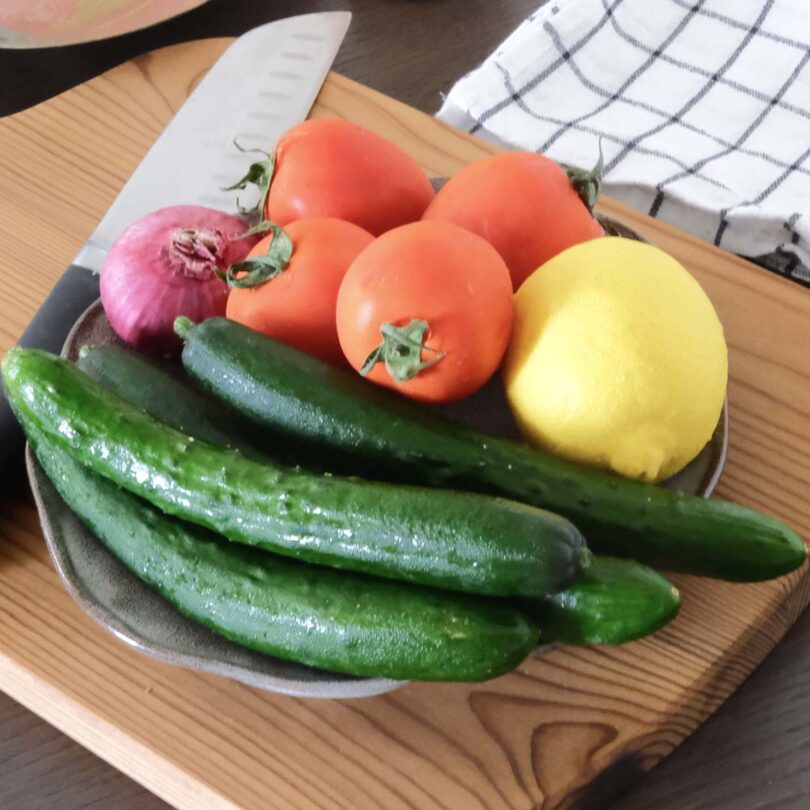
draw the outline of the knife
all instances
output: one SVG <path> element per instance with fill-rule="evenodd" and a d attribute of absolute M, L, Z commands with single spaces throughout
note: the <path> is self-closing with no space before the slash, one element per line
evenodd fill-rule
<path fill-rule="evenodd" d="M 231 212 L 234 208 L 234 193 L 219 190 L 244 174 L 245 158 L 233 145 L 234 137 L 243 145 L 271 151 L 279 137 L 290 127 L 306 119 L 331 66 L 351 20 L 351 12 L 340 11 L 306 14 L 274 21 L 243 34 L 223 53 L 179 110 L 140 163 L 77 256 L 50 293 L 17 343 L 21 346 L 39 348 L 58 353 L 77 318 L 99 295 L 98 275 L 108 250 L 128 225 L 157 208 L 178 204 L 198 204 Z M 0 468 L 6 476 L 21 453 L 24 437 L 0 387 Z"/>

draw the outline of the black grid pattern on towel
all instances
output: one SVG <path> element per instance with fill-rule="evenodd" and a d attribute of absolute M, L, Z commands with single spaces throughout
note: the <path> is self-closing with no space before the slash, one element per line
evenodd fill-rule
<path fill-rule="evenodd" d="M 520 101 L 523 96 L 531 91 L 567 62 L 570 58 L 595 37 L 598 32 L 608 23 L 608 16 L 606 15 L 571 47 L 543 71 L 521 86 L 503 100 L 478 116 L 475 124 L 471 130 L 473 134 L 483 127 L 487 120 L 515 102 Z M 612 14 L 621 4 L 624 0 L 613 0 L 608 9 L 608 14 Z"/>
<path fill-rule="evenodd" d="M 656 198 L 649 212 L 652 217 L 656 215 L 663 200 L 666 186 L 704 167 L 714 161 L 722 158 L 736 150 L 749 154 L 742 146 L 759 126 L 789 88 L 810 59 L 810 50 L 808 50 L 774 96 L 762 105 L 758 114 L 734 143 L 729 143 L 724 149 L 709 155 L 694 163 L 692 167 L 670 176 L 658 184 Z M 779 167 L 783 170 L 780 183 L 784 181 L 790 172 L 798 171 L 805 174 L 810 174 L 800 161 L 791 163 L 771 158 L 770 162 Z M 715 244 L 720 244 L 716 238 Z"/>
<path fill-rule="evenodd" d="M 604 165 L 606 176 L 633 152 L 671 162 L 676 170 L 655 186 L 649 214 L 656 216 L 666 198 L 666 188 L 684 177 L 693 177 L 716 187 L 728 188 L 702 169 L 734 152 L 763 161 L 775 169 L 772 182 L 743 203 L 721 210 L 714 240 L 720 246 L 732 212 L 762 203 L 794 173 L 805 175 L 810 183 L 810 147 L 798 156 L 781 156 L 745 146 L 775 107 L 806 120 L 810 131 L 810 110 L 784 99 L 786 92 L 810 63 L 810 44 L 777 34 L 767 28 L 767 18 L 776 0 L 764 0 L 755 21 L 746 23 L 706 7 L 706 0 L 669 0 L 684 13 L 657 46 L 640 42 L 624 29 L 616 15 L 624 0 L 602 0 L 604 14 L 572 44 L 566 44 L 554 25 L 553 15 L 543 23 L 543 28 L 556 48 L 557 56 L 540 72 L 517 86 L 508 70 L 496 62 L 504 82 L 504 97 L 475 117 L 472 133 L 482 129 L 490 118 L 513 106 L 535 119 L 557 126 L 537 150 L 543 153 L 568 131 L 574 130 L 599 136 L 619 147 Z M 775 93 L 769 95 L 725 75 L 758 36 L 799 52 L 803 55 Z M 585 75 L 577 62 L 577 55 L 605 26 L 610 26 L 621 39 L 645 55 L 643 62 L 614 90 L 601 86 L 599 81 Z M 704 16 L 739 33 L 737 44 L 722 64 L 714 72 L 670 55 L 666 50 L 682 33 L 696 16 Z M 684 119 L 717 83 L 759 104 L 750 122 L 735 140 L 724 138 Z M 536 87 L 562 68 L 568 69 L 587 90 L 598 99 L 592 109 L 567 121 L 534 110 L 528 97 Z M 669 112 L 657 105 L 633 97 L 632 86 L 659 62 L 706 80 L 675 112 Z M 629 139 L 603 133 L 590 121 L 613 104 L 638 108 L 660 120 Z M 705 155 L 689 164 L 645 142 L 670 127 L 680 127 L 704 139 L 708 146 Z M 806 285 L 810 271 L 792 258 L 781 272 Z M 789 242 L 800 242 L 795 226 L 797 214 L 785 223 Z"/>
<path fill-rule="evenodd" d="M 658 134 L 666 128 L 681 121 L 683 117 L 700 102 L 714 85 L 714 76 L 702 85 L 701 89 L 689 99 L 673 114 L 669 118 L 635 137 L 615 156 L 605 166 L 606 173 L 613 169 L 632 152 L 635 147 L 645 139 Z M 755 35 L 764 19 L 772 7 L 775 0 L 768 0 L 763 5 L 756 22 L 744 34 L 737 46 L 716 72 L 718 77 L 723 75 L 742 54 Z M 700 2 L 691 7 L 690 12 L 700 10 Z"/>
<path fill-rule="evenodd" d="M 552 116 L 535 111 L 520 95 L 514 85 L 512 79 L 507 70 L 500 65 L 496 65 L 503 77 L 506 88 L 515 98 L 514 103 L 526 114 L 535 119 L 560 126 L 566 126 L 570 129 L 575 129 L 610 143 L 625 145 L 627 141 L 615 136 L 603 133 L 596 128 L 581 124 L 574 124 Z M 669 161 L 685 171 L 690 168 L 686 163 L 669 154 L 639 145 L 636 149 L 638 153 Z M 695 171 L 693 175 L 709 184 L 719 188 L 730 190 L 718 180 Z"/>

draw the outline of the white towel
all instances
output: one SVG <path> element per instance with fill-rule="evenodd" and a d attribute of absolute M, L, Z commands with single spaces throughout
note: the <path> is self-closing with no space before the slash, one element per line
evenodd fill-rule
<path fill-rule="evenodd" d="M 605 159 L 604 190 L 612 196 L 731 251 L 754 258 L 810 287 L 810 34 L 810 3 L 806 0 L 552 0 L 536 11 L 482 65 L 455 84 L 438 115 L 445 121 L 495 141 L 548 154 L 559 162 L 589 169 L 596 161 L 600 135 Z"/>

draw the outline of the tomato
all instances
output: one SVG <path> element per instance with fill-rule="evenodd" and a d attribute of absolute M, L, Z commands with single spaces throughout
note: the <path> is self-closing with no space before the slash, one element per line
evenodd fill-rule
<path fill-rule="evenodd" d="M 262 209 L 264 218 L 283 226 L 304 217 L 327 216 L 349 221 L 376 235 L 403 224 L 419 220 L 434 196 L 432 185 L 421 167 L 399 147 L 370 131 L 342 119 L 312 119 L 295 126 L 282 136 L 277 145 L 275 157 L 255 164 L 244 178 L 232 188 L 243 188 L 250 183 L 257 183 L 261 193 L 267 195 Z"/>
<path fill-rule="evenodd" d="M 604 231 L 580 198 L 563 169 L 549 158 L 530 152 L 516 151 L 485 158 L 467 166 L 445 184 L 424 214 L 424 220 L 453 222 L 487 239 L 498 251 L 508 265 L 515 290 L 540 266 L 565 249 L 575 244 L 604 235 Z"/>
<path fill-rule="evenodd" d="M 272 243 L 279 244 L 285 233 L 291 242 L 291 254 L 285 267 L 267 281 L 255 287 L 232 287 L 227 301 L 226 316 L 255 330 L 332 363 L 345 365 L 337 334 L 335 319 L 336 299 L 341 282 L 349 266 L 359 253 L 373 241 L 373 236 L 354 224 L 332 218 L 310 218 L 296 221 L 277 235 L 272 234 L 258 242 L 247 256 L 247 262 L 267 256 Z M 242 272 L 236 272 L 237 284 L 244 276 Z"/>
<path fill-rule="evenodd" d="M 466 397 L 482 386 L 496 370 L 507 346 L 513 317 L 512 290 L 508 269 L 496 250 L 482 238 L 448 222 L 419 222 L 396 228 L 379 237 L 356 258 L 343 279 L 337 299 L 337 325 L 340 344 L 350 364 L 374 382 L 396 390 L 412 398 L 429 402 L 448 402 Z"/>

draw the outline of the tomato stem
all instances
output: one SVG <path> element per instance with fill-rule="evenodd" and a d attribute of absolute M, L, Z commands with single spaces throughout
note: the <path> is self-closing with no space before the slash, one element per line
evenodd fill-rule
<path fill-rule="evenodd" d="M 256 288 L 277 276 L 286 269 L 292 257 L 293 244 L 289 234 L 280 226 L 265 219 L 242 234 L 242 237 L 268 231 L 272 231 L 272 237 L 268 245 L 265 255 L 254 256 L 229 266 L 225 272 L 217 272 L 218 277 L 226 283 L 229 288 Z"/>
<path fill-rule="evenodd" d="M 383 340 L 368 356 L 359 371 L 362 376 L 367 376 L 378 362 L 384 362 L 388 372 L 397 383 L 405 382 L 413 378 L 422 371 L 438 363 L 447 354 L 425 344 L 425 336 L 429 329 L 428 321 L 413 319 L 405 326 L 399 327 L 390 323 L 383 323 L 380 328 Z M 421 355 L 423 351 L 432 352 L 435 356 L 428 360 L 422 360 Z"/>
<path fill-rule="evenodd" d="M 235 138 L 232 142 L 240 152 L 247 153 L 255 152 L 264 155 L 266 159 L 252 163 L 247 172 L 242 178 L 232 185 L 220 188 L 222 191 L 239 190 L 244 190 L 250 185 L 256 185 L 259 191 L 259 198 L 256 204 L 251 208 L 244 207 L 237 196 L 237 208 L 240 215 L 249 219 L 259 218 L 263 216 L 266 202 L 272 181 L 276 165 L 276 154 L 271 154 L 260 149 L 251 149 L 243 147 Z"/>
<path fill-rule="evenodd" d="M 602 179 L 602 174 L 604 167 L 604 159 L 600 137 L 598 143 L 599 156 L 596 163 L 590 171 L 570 166 L 562 165 L 573 187 L 589 211 L 593 211 L 601 191 Z"/>

